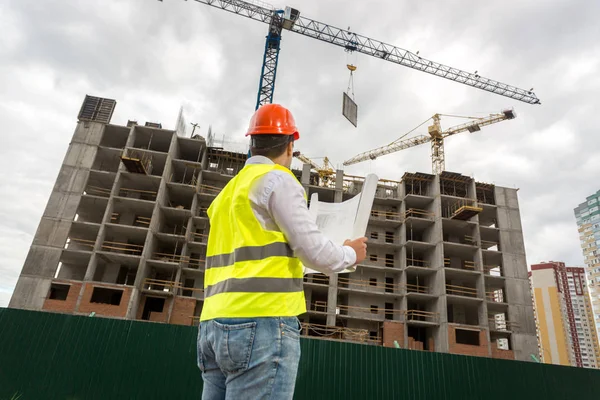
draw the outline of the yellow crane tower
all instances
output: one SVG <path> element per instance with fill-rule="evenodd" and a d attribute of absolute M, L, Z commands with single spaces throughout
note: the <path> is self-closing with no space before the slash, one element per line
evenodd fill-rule
<path fill-rule="evenodd" d="M 516 113 L 511 109 L 507 109 L 497 114 L 491 114 L 486 117 L 465 117 L 453 115 L 441 114 L 436 114 L 419 125 L 395 141 L 385 146 L 361 153 L 345 161 L 342 165 L 346 166 L 369 160 L 373 160 L 380 156 L 392 153 L 426 143 L 431 142 L 432 170 L 434 174 L 439 174 L 445 170 L 444 139 L 449 136 L 459 133 L 467 131 L 472 133 L 481 130 L 481 127 L 493 124 L 502 121 L 516 118 Z M 471 119 L 470 121 L 447 129 L 442 131 L 440 120 L 442 116 L 465 118 Z M 407 138 L 405 137 L 426 123 L 432 119 L 433 124 L 428 127 L 428 135 L 419 135 Z"/>
<path fill-rule="evenodd" d="M 331 165 L 328 157 L 323 157 L 323 165 L 321 166 L 311 159 L 305 156 L 298 151 L 293 153 L 294 157 L 306 164 L 309 164 L 318 174 L 323 182 L 326 183 L 330 181 L 333 177 L 335 175 L 335 171 Z"/>

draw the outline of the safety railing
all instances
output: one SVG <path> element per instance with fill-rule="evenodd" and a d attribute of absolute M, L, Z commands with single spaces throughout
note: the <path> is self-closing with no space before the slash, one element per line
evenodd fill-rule
<path fill-rule="evenodd" d="M 110 188 L 106 188 L 90 185 L 89 185 L 84 189 L 84 194 L 102 197 L 109 197 L 111 193 L 111 189 Z"/>
<path fill-rule="evenodd" d="M 444 237 L 444 242 L 449 243 L 453 243 L 466 245 L 473 246 L 477 246 L 477 242 L 475 238 L 473 236 L 469 235 L 465 235 L 461 237 L 459 236 L 448 236 Z"/>
<path fill-rule="evenodd" d="M 343 305 L 338 304 L 335 312 L 345 316 L 356 317 L 367 319 L 375 319 L 379 320 L 386 319 L 394 319 L 394 314 L 400 314 L 404 311 L 397 309 L 389 309 L 378 307 L 366 307 Z"/>
<path fill-rule="evenodd" d="M 456 285 L 446 284 L 446 293 L 452 295 L 462 296 L 467 297 L 478 297 L 478 292 L 476 288 L 473 288 L 461 286 Z"/>
<path fill-rule="evenodd" d="M 410 208 L 404 212 L 404 219 L 412 217 L 414 218 L 431 219 L 429 220 L 434 219 L 435 215 L 434 213 L 427 210 L 414 208 Z"/>
<path fill-rule="evenodd" d="M 158 291 L 165 292 L 174 293 L 177 286 L 177 282 L 173 281 L 147 278 L 143 282 L 143 289 L 148 290 Z"/>
<path fill-rule="evenodd" d="M 101 250 L 111 252 L 120 253 L 128 255 L 141 256 L 144 246 L 142 245 L 121 242 L 111 241 L 104 241 L 101 246 Z"/>
<path fill-rule="evenodd" d="M 307 305 L 307 309 L 314 312 L 321 313 L 326 313 L 327 311 L 327 302 L 325 301 L 315 301 Z"/>
<path fill-rule="evenodd" d="M 382 210 L 376 210 L 376 209 L 371 211 L 371 218 L 381 220 L 398 221 L 398 222 L 402 221 L 402 214 L 394 212 Z"/>
<path fill-rule="evenodd" d="M 361 289 L 378 290 L 381 292 L 386 292 L 390 293 L 397 292 L 401 288 L 400 284 L 387 283 L 383 281 L 377 280 L 364 280 L 347 278 L 343 277 L 338 277 L 338 284 L 340 288 L 357 289 Z"/>
<path fill-rule="evenodd" d="M 136 216 L 135 216 L 134 220 L 131 226 L 142 227 L 147 227 L 150 225 L 151 219 L 150 217 Z M 119 224 L 120 218 L 120 213 L 113 212 L 111 215 L 110 223 L 117 224 Z"/>
<path fill-rule="evenodd" d="M 329 285 L 329 277 L 325 275 L 319 274 L 313 274 L 309 275 L 305 275 L 304 278 L 304 282 L 309 283 L 321 285 Z"/>
<path fill-rule="evenodd" d="M 192 232 L 192 241 L 195 243 L 207 244 L 208 242 L 208 234 L 198 233 Z"/>
<path fill-rule="evenodd" d="M 218 187 L 207 185 L 202 185 L 204 184 L 198 186 L 199 193 L 214 196 L 218 195 L 221 192 L 223 188 L 222 187 Z"/>
<path fill-rule="evenodd" d="M 187 297 L 203 298 L 204 294 L 204 288 L 187 287 L 176 281 L 154 279 L 150 278 L 146 278 L 143 282 L 142 287 L 146 290 L 151 290 L 155 291 L 168 292 L 172 294 L 179 295 Z"/>
<path fill-rule="evenodd" d="M 65 249 L 72 250 L 81 250 L 92 251 L 95 245 L 95 240 L 90 240 L 77 238 L 73 238 L 69 237 L 65 245 Z M 77 248 L 81 246 L 83 248 Z"/>
<path fill-rule="evenodd" d="M 420 259 L 410 258 L 406 258 L 406 266 L 409 267 L 413 267 L 430 268 L 431 264 L 427 261 Z"/>
<path fill-rule="evenodd" d="M 428 322 L 439 323 L 439 313 L 412 309 L 404 311 L 405 317 L 407 322 Z"/>
<path fill-rule="evenodd" d="M 379 233 L 381 232 L 371 232 L 371 234 L 369 234 L 369 243 L 389 244 L 393 245 L 396 244 L 396 236 L 394 233 L 390 232 L 386 232 L 382 234 Z"/>
<path fill-rule="evenodd" d="M 171 254 L 159 252 L 154 252 L 151 257 L 152 260 L 154 260 L 173 263 L 184 263 L 189 261 L 189 256 L 180 255 L 176 254 Z"/>
<path fill-rule="evenodd" d="M 369 257 L 362 262 L 361 265 L 379 267 L 391 268 L 395 268 L 395 259 L 379 257 L 377 255 L 373 254 L 374 255 L 369 255 Z M 375 256 L 372 259 L 371 256 Z"/>
<path fill-rule="evenodd" d="M 121 188 L 118 192 L 118 196 L 123 197 L 149 201 L 155 201 L 157 196 L 157 192 L 153 191 L 137 189 L 125 188 Z"/>
<path fill-rule="evenodd" d="M 188 268 L 195 269 L 204 269 L 206 265 L 206 260 L 201 258 L 192 258 L 190 257 L 188 261 Z"/>
<path fill-rule="evenodd" d="M 452 266 L 451 259 L 449 258 L 444 258 L 444 268 L 461 269 L 473 271 L 476 269 L 476 265 L 474 261 L 466 260 L 460 260 L 460 268 L 455 267 L 457 266 Z"/>
<path fill-rule="evenodd" d="M 429 286 L 417 284 L 408 284 L 408 282 L 405 286 L 408 293 L 416 293 L 425 294 L 429 293 Z"/>
<path fill-rule="evenodd" d="M 467 220 L 481 212 L 482 208 L 477 206 L 477 203 L 475 199 L 462 199 L 442 207 L 442 218 L 449 218 L 461 220 Z"/>

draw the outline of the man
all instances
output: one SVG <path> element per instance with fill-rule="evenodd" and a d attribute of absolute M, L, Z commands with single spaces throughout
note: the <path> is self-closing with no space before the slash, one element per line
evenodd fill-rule
<path fill-rule="evenodd" d="M 303 289 L 303 265 L 327 274 L 339 272 L 363 260 L 366 256 L 366 238 L 347 240 L 342 247 L 323 236 L 309 214 L 304 189 L 289 169 L 292 161 L 294 141 L 300 137 L 291 113 L 279 104 L 268 104 L 259 108 L 251 119 L 248 133 L 252 157 L 248 159 L 244 168 L 229 182 L 212 203 L 208 211 L 211 226 L 208 243 L 205 278 L 205 299 L 200 321 L 198 344 L 198 362 L 204 382 L 203 399 L 292 399 L 300 356 L 299 338 L 301 329 L 297 316 L 307 312 Z"/>

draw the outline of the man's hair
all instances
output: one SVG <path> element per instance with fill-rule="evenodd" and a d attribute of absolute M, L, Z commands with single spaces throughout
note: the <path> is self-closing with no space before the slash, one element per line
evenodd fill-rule
<path fill-rule="evenodd" d="M 252 156 L 263 156 L 272 159 L 279 157 L 284 153 L 289 143 L 293 141 L 293 135 L 283 135 L 277 134 L 271 135 L 269 134 L 251 135 L 250 151 Z"/>

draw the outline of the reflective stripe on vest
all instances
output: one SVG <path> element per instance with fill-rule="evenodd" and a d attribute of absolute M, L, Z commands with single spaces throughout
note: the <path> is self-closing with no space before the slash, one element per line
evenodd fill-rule
<path fill-rule="evenodd" d="M 224 188 L 210 206 L 208 212 L 211 227 L 208 241 L 205 277 L 205 298 L 200 321 L 221 318 L 282 316 L 296 316 L 305 312 L 306 308 L 303 289 L 303 268 L 281 232 L 265 230 L 255 216 L 250 204 L 249 193 L 257 179 L 276 169 L 296 177 L 286 168 L 276 165 L 253 164 L 245 166 Z"/>
<path fill-rule="evenodd" d="M 233 292 L 257 292 L 280 293 L 296 292 L 303 290 L 303 278 L 245 278 L 243 279 L 229 279 L 208 287 L 205 292 L 205 299 L 220 293 Z"/>
<path fill-rule="evenodd" d="M 231 253 L 212 256 L 206 258 L 206 269 L 212 268 L 223 267 L 232 265 L 236 262 L 256 260 L 260 260 L 269 257 L 278 256 L 293 257 L 293 252 L 287 243 L 280 242 L 276 242 L 263 246 L 244 247 L 236 249 Z"/>

